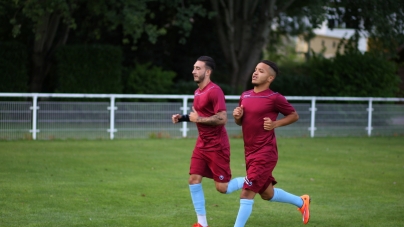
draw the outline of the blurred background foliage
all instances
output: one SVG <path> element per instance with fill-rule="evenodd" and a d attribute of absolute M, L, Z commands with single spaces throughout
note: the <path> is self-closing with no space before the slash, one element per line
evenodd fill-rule
<path fill-rule="evenodd" d="M 306 96 L 372 96 L 383 97 L 404 96 L 402 85 L 398 72 L 404 60 L 399 54 L 404 44 L 404 1 L 355 0 L 293 0 L 287 1 L 259 0 L 252 1 L 154 0 L 101 0 L 97 1 L 77 0 L 30 1 L 0 0 L 0 75 L 3 79 L 0 88 L 0 92 L 116 93 L 135 94 L 192 94 L 197 87 L 191 74 L 194 62 L 201 55 L 213 56 L 218 66 L 211 79 L 221 85 L 226 95 L 239 95 L 241 91 L 251 88 L 250 78 L 256 64 L 261 59 L 273 60 L 279 64 L 281 72 L 270 88 L 285 95 Z M 346 46 L 344 55 L 338 54 L 333 58 L 325 58 L 319 53 L 312 53 L 312 58 L 305 58 L 295 51 L 292 37 L 300 35 L 309 40 L 314 37 L 313 29 L 317 28 L 326 20 L 331 28 L 337 28 L 342 24 L 359 32 L 366 32 L 372 41 L 368 52 L 360 53 L 354 44 L 358 41 L 353 37 Z"/>

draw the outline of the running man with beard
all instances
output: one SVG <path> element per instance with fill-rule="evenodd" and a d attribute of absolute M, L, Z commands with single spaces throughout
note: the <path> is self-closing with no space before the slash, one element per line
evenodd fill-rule
<path fill-rule="evenodd" d="M 184 121 L 195 122 L 198 130 L 198 137 L 192 154 L 189 175 L 189 186 L 192 200 L 197 216 L 198 222 L 192 227 L 208 227 L 206 215 L 204 193 L 202 186 L 202 177 L 214 179 L 216 190 L 224 194 L 228 194 L 234 191 L 241 189 L 244 182 L 244 177 L 240 177 L 231 179 L 230 158 L 230 148 L 228 135 L 225 126 L 227 119 L 226 107 L 224 94 L 221 88 L 216 84 L 212 82 L 210 78 L 215 67 L 215 62 L 210 56 L 201 56 L 196 61 L 192 72 L 194 79 L 198 86 L 194 93 L 194 100 L 192 110 L 189 115 L 182 115 L 178 114 L 172 115 L 172 122 L 176 123 Z"/>
<path fill-rule="evenodd" d="M 252 211 L 255 195 L 260 194 L 261 198 L 268 201 L 288 203 L 296 206 L 301 213 L 304 225 L 309 222 L 310 215 L 309 211 L 310 199 L 309 195 L 297 196 L 289 193 L 279 188 L 272 187 L 277 183 L 272 174 L 278 160 L 278 152 L 276 138 L 274 128 L 288 125 L 297 121 L 299 117 L 293 106 L 288 102 L 284 96 L 269 89 L 270 85 L 276 77 L 278 73 L 278 68 L 275 63 L 267 60 L 264 60 L 258 63 L 252 76 L 252 81 L 253 89 L 243 92 L 240 97 L 239 106 L 234 109 L 233 116 L 237 125 L 241 125 L 243 134 L 246 166 L 246 170 L 247 174 L 240 197 L 240 205 L 238 215 L 234 227 L 244 227 Z M 277 119 L 279 113 L 285 116 L 281 119 Z"/>

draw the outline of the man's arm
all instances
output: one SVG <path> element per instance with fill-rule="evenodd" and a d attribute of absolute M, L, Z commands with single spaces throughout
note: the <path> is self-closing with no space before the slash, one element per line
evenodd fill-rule
<path fill-rule="evenodd" d="M 202 117 L 198 115 L 196 111 L 192 112 L 191 112 L 189 116 L 191 122 L 200 123 L 210 125 L 225 125 L 227 122 L 227 115 L 226 111 L 221 111 L 209 117 Z"/>
<path fill-rule="evenodd" d="M 236 107 L 233 112 L 233 116 L 236 124 L 240 126 L 242 125 L 243 108 L 243 105 L 239 106 L 241 107 Z"/>
<path fill-rule="evenodd" d="M 239 119 L 235 119 L 235 123 L 240 126 L 242 125 L 242 119 L 241 118 Z"/>
<path fill-rule="evenodd" d="M 299 119 L 299 116 L 296 111 L 295 111 L 281 119 L 274 121 L 273 121 L 269 118 L 264 118 L 264 129 L 267 130 L 272 130 L 278 127 L 280 127 L 288 125 L 295 122 Z"/>

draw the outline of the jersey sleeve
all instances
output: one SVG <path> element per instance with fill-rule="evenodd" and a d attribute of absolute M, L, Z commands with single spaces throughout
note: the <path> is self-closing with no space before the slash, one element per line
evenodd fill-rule
<path fill-rule="evenodd" d="M 245 92 L 243 92 L 240 96 L 238 107 L 239 106 L 243 105 L 242 104 L 243 99 Z"/>
<path fill-rule="evenodd" d="M 226 111 L 226 106 L 224 94 L 222 90 L 218 87 L 216 88 L 211 90 L 210 94 L 209 92 L 209 97 L 213 105 L 214 112 L 217 113 L 222 111 Z"/>
<path fill-rule="evenodd" d="M 296 111 L 293 106 L 289 103 L 283 95 L 279 94 L 278 94 L 275 102 L 275 106 L 276 110 L 285 116 L 286 116 Z"/>

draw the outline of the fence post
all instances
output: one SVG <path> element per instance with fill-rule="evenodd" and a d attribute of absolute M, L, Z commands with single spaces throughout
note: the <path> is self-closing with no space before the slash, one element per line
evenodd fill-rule
<path fill-rule="evenodd" d="M 370 138 L 372 130 L 373 129 L 372 126 L 372 114 L 373 110 L 372 105 L 373 98 L 369 98 L 368 107 L 367 109 L 368 113 L 368 126 L 366 127 L 367 133 Z"/>
<path fill-rule="evenodd" d="M 187 114 L 189 108 L 187 107 L 188 101 L 188 97 L 184 97 L 183 100 L 183 106 L 181 107 L 182 111 L 182 114 L 185 115 Z M 181 128 L 182 133 L 182 137 L 187 137 L 187 133 L 188 129 L 187 126 L 187 122 L 183 121 L 185 122 L 182 122 L 182 130 Z"/>
<path fill-rule="evenodd" d="M 30 131 L 32 134 L 32 139 L 35 140 L 36 140 L 37 134 L 38 131 L 39 133 L 39 130 L 37 130 L 37 111 L 39 108 L 37 104 L 38 96 L 37 94 L 33 94 L 33 101 L 32 99 L 33 106 L 30 107 L 30 108 L 32 111 L 32 129 Z"/>
<path fill-rule="evenodd" d="M 310 130 L 310 135 L 313 139 L 314 136 L 314 133 L 316 129 L 315 126 L 315 113 L 317 109 L 316 108 L 316 98 L 314 97 L 312 97 L 311 102 L 311 108 L 308 109 L 311 111 L 311 122 L 309 130 Z"/>
<path fill-rule="evenodd" d="M 110 129 L 106 130 L 110 133 L 110 139 L 113 140 L 114 138 L 114 132 L 118 131 L 116 130 L 114 125 L 115 119 L 115 110 L 118 108 L 115 105 L 115 96 L 111 96 L 110 99 L 110 107 L 106 108 L 109 110 L 110 110 Z"/>

